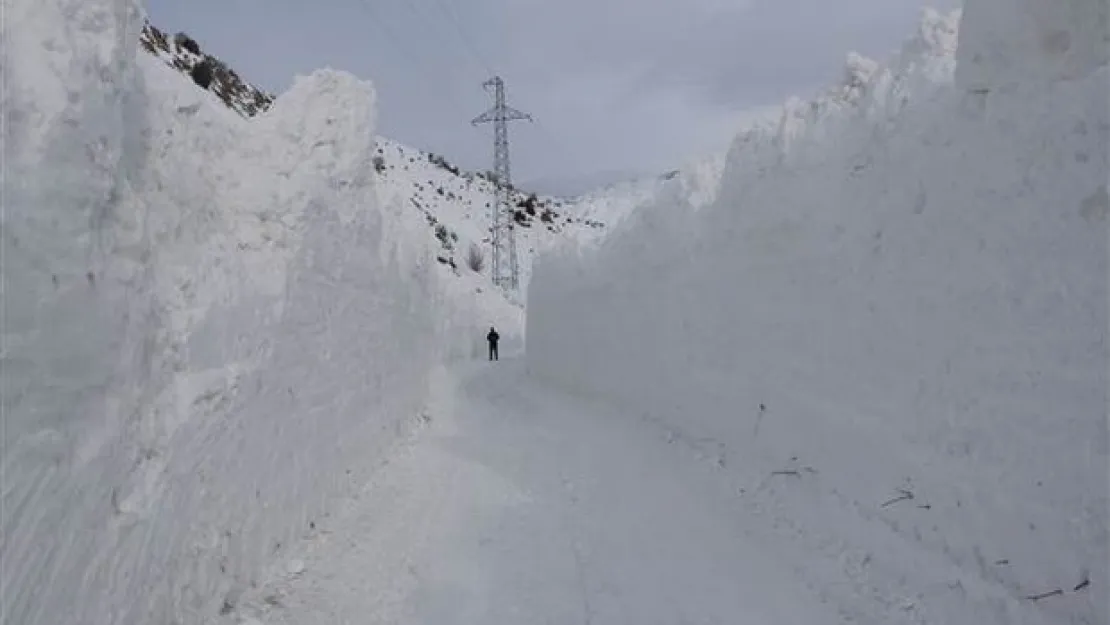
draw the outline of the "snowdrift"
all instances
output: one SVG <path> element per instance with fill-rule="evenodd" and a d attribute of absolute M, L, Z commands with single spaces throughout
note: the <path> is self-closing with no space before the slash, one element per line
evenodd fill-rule
<path fill-rule="evenodd" d="M 324 70 L 302 78 L 264 115 L 249 123 L 137 46 L 142 10 L 131 0 L 26 0 L 5 9 L 3 221 L 3 403 L 0 622 L 27 625 L 107 623 L 200 623 L 234 607 L 240 592 L 337 497 L 360 485 L 424 407 L 430 372 L 443 355 L 442 334 L 464 319 L 439 316 L 445 305 L 423 223 L 412 212 L 378 204 L 373 183 L 374 94 L 370 86 L 344 74 Z"/>
<path fill-rule="evenodd" d="M 968 2 L 956 53 L 958 17 L 926 13 L 919 31 L 886 67 L 852 54 L 842 83 L 809 102 L 787 102 L 778 125 L 745 132 L 732 145 L 716 201 L 694 213 L 679 196 L 642 208 L 598 250 L 567 249 L 538 258 L 529 295 L 527 362 L 532 373 L 579 393 L 624 406 L 718 465 L 769 535 L 797 548 L 797 566 L 844 617 L 882 623 L 1107 623 L 1107 163 L 1108 127 L 1106 102 L 1105 3 L 1076 0 L 1059 15 L 1045 3 L 1023 2 L 1019 27 L 1000 34 L 992 17 L 1012 11 L 1014 3 Z M 1026 59 L 1007 56 L 1020 47 Z"/>
<path fill-rule="evenodd" d="M 581 234 L 565 244 L 592 246 L 604 241 L 613 232 L 621 229 L 627 217 L 642 206 L 678 195 L 695 209 L 709 204 L 714 200 L 724 165 L 724 154 L 718 154 L 690 162 L 678 169 L 663 175 L 623 182 L 573 199 L 573 207 L 577 215 L 606 224 L 607 228 Z"/>

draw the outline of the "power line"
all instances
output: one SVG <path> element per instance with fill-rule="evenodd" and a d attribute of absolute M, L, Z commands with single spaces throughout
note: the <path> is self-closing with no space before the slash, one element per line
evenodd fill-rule
<path fill-rule="evenodd" d="M 485 69 L 489 75 L 498 75 L 493 66 L 480 51 L 478 47 L 474 44 L 461 25 L 457 15 L 443 0 L 434 0 L 435 3 L 446 16 L 461 40 L 465 46 Z"/>
<path fill-rule="evenodd" d="M 411 42 L 420 38 L 406 38 L 398 36 L 397 32 L 391 27 L 389 21 L 383 18 L 373 0 L 359 0 L 358 4 L 365 10 L 376 28 L 382 37 L 392 45 L 386 47 L 409 62 L 411 66 L 419 71 L 441 69 L 423 55 L 417 54 L 411 49 Z M 439 83 L 439 86 L 449 89 L 458 101 L 464 101 L 473 97 L 471 93 L 462 91 L 456 81 L 448 79 Z M 427 33 L 426 39 L 440 39 L 435 33 Z M 482 132 L 483 136 L 492 141 L 491 135 L 487 132 Z M 410 4 L 409 9 L 416 15 L 417 9 Z M 485 129 L 475 128 L 475 131 L 481 131 Z"/>
<path fill-rule="evenodd" d="M 413 65 L 422 65 L 422 62 L 416 62 L 416 57 L 409 54 L 404 45 L 401 44 L 399 39 L 388 25 L 388 23 L 377 13 L 372 0 L 360 0 L 359 3 L 370 15 L 372 24 L 392 43 L 395 50 L 400 52 L 410 60 L 414 61 Z"/>
<path fill-rule="evenodd" d="M 433 0 L 439 13 L 450 24 L 470 59 L 475 62 L 475 67 L 485 69 L 489 75 L 500 76 L 491 63 L 467 33 L 458 16 L 449 3 L 442 0 Z M 372 4 L 373 0 L 360 0 L 362 4 L 372 16 L 376 26 L 396 48 L 411 60 L 415 61 L 413 65 L 433 67 L 424 59 L 416 60 L 400 42 L 401 40 L 373 8 Z M 536 127 L 553 149 L 568 163 L 576 162 L 574 154 L 540 119 L 534 119 Z M 428 22 L 437 21 L 426 9 L 432 8 L 423 6 L 416 0 L 405 0 L 405 3 L 412 14 Z M 489 132 L 483 132 L 483 136 L 496 142 L 496 136 L 490 137 Z M 451 80 L 447 80 L 448 86 L 453 90 L 458 88 Z M 433 33 L 429 33 L 431 39 L 439 39 Z"/>
<path fill-rule="evenodd" d="M 572 151 L 567 148 L 556 135 L 552 132 L 543 124 L 541 120 L 537 119 L 535 123 L 540 132 L 546 136 L 551 143 L 569 163 L 577 160 Z"/>
<path fill-rule="evenodd" d="M 433 0 L 440 10 L 451 24 L 458 35 L 460 40 L 478 63 L 486 69 L 490 75 L 501 75 L 492 66 L 467 34 L 461 25 L 457 15 L 445 0 Z M 537 128 L 568 163 L 574 162 L 576 160 L 573 154 L 541 120 L 534 119 Z"/>

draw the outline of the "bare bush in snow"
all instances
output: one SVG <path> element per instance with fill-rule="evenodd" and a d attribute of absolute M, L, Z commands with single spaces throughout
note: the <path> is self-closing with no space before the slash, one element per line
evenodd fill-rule
<path fill-rule="evenodd" d="M 476 273 L 481 273 L 485 265 L 484 255 L 481 249 L 478 245 L 472 243 L 469 248 L 466 259 L 467 266 Z"/>

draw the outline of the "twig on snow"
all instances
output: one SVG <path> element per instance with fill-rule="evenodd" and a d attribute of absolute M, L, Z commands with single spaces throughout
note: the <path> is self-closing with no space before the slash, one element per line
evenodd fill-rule
<path fill-rule="evenodd" d="M 900 495 L 885 502 L 881 506 L 883 509 L 901 501 L 910 500 L 914 499 L 914 494 L 910 491 L 903 489 L 897 489 Z"/>
<path fill-rule="evenodd" d="M 1039 594 L 1029 596 L 1025 597 L 1026 599 L 1035 602 L 1047 598 L 1055 596 L 1062 596 L 1066 594 L 1066 591 L 1061 588 L 1059 588 Z M 1082 581 L 1080 582 L 1072 588 L 1071 592 L 1079 592 L 1089 587 L 1090 585 L 1090 579 L 1088 574 L 1084 572 Z"/>
<path fill-rule="evenodd" d="M 788 475 L 798 477 L 800 477 L 800 473 L 796 470 L 781 470 L 777 471 L 773 471 L 771 474 L 772 476 L 781 475 Z"/>
<path fill-rule="evenodd" d="M 1061 589 L 1056 589 L 1051 591 L 1043 593 L 1037 595 L 1027 596 L 1026 599 L 1032 601 L 1038 601 L 1047 598 L 1055 596 L 1060 596 L 1064 594 L 1064 591 Z"/>

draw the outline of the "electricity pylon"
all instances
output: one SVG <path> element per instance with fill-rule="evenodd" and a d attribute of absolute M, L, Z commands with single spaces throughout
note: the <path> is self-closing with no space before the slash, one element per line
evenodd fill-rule
<path fill-rule="evenodd" d="M 492 87 L 494 99 L 494 107 L 472 120 L 472 125 L 493 122 L 495 130 L 494 145 L 495 201 L 492 212 L 491 240 L 492 244 L 491 272 L 493 282 L 503 289 L 507 288 L 516 291 L 519 285 L 519 274 L 513 215 L 508 132 L 508 122 L 518 120 L 533 121 L 530 115 L 507 106 L 504 82 L 501 77 L 496 76 L 482 84 L 488 90 Z M 508 273 L 503 265 L 503 257 L 508 254 Z"/>

